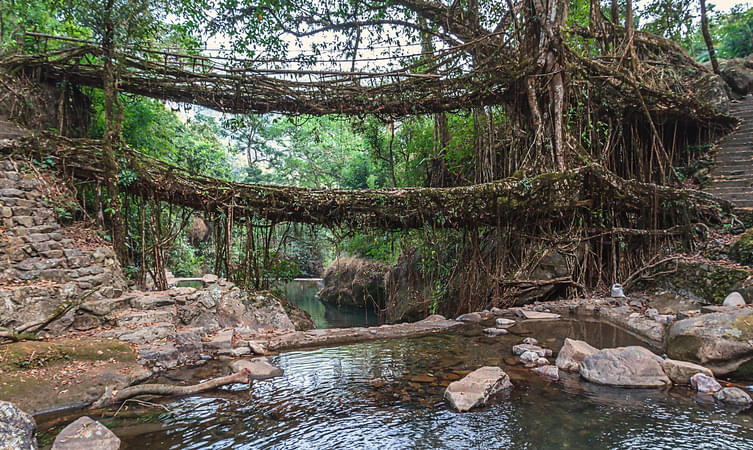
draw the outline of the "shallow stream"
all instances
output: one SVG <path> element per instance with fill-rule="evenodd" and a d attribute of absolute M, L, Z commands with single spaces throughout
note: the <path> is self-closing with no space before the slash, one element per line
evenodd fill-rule
<path fill-rule="evenodd" d="M 306 312 L 311 316 L 316 328 L 366 327 L 378 324 L 377 312 L 371 310 L 345 305 L 338 306 L 320 301 L 316 296 L 321 287 L 319 279 L 297 279 L 285 284 L 285 294 L 288 301 Z"/>
<path fill-rule="evenodd" d="M 673 449 L 722 448 L 753 449 L 753 417 L 751 413 L 722 407 L 695 397 L 688 389 L 676 387 L 665 391 L 606 388 L 580 381 L 578 375 L 566 375 L 559 382 L 548 382 L 514 363 L 510 347 L 529 334 L 557 352 L 565 336 L 586 340 L 598 347 L 639 344 L 638 339 L 607 324 L 565 320 L 556 322 L 530 322 L 512 329 L 517 334 L 493 338 L 480 335 L 480 327 L 457 334 L 441 334 L 418 338 L 387 340 L 332 348 L 287 352 L 270 358 L 285 371 L 282 377 L 197 396 L 166 400 L 160 404 L 169 411 L 129 404 L 114 418 L 98 418 L 120 436 L 126 449 L 384 448 L 510 448 L 533 449 L 562 448 L 660 448 Z M 499 365 L 510 374 L 515 388 L 492 405 L 463 415 L 451 410 L 441 398 L 446 384 L 483 365 Z M 85 410 L 37 417 L 42 442 L 50 442 L 56 432 Z M 221 361 L 206 366 L 172 373 L 170 381 L 192 383 L 228 370 Z"/>

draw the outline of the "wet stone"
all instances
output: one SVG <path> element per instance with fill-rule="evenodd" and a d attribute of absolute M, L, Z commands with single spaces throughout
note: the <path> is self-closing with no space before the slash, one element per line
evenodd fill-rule
<path fill-rule="evenodd" d="M 82 450 L 86 449 L 109 450 L 116 450 L 120 448 L 120 440 L 115 434 L 100 423 L 86 416 L 83 416 L 67 426 L 56 436 L 52 449 L 55 450 Z"/>
<path fill-rule="evenodd" d="M 722 388 L 720 384 L 712 377 L 709 376 L 702 373 L 697 373 L 690 378 L 691 387 L 695 390 L 700 393 L 714 393 L 720 391 Z"/>
<path fill-rule="evenodd" d="M 552 355 L 552 351 L 549 349 L 545 349 L 535 345 L 525 344 L 519 344 L 514 346 L 513 346 L 512 350 L 513 354 L 517 355 L 521 355 L 524 353 L 529 351 L 534 353 L 541 357 L 547 357 Z"/>
<path fill-rule="evenodd" d="M 449 402 L 452 407 L 461 412 L 468 411 L 473 408 L 485 405 L 494 395 L 502 391 L 512 388 L 512 384 L 507 374 L 500 367 L 484 366 L 472 372 L 460 380 L 450 383 L 445 391 L 444 398 Z"/>
<path fill-rule="evenodd" d="M 748 406 L 753 404 L 753 400 L 748 393 L 739 388 L 733 387 L 727 387 L 720 390 L 714 394 L 714 398 L 718 401 L 736 406 Z"/>
<path fill-rule="evenodd" d="M 244 359 L 233 361 L 231 365 L 232 370 L 236 373 L 246 370 L 250 371 L 249 378 L 259 380 L 280 376 L 283 374 L 283 371 L 269 362 L 268 358 L 264 357 L 259 357 L 251 359 Z"/>

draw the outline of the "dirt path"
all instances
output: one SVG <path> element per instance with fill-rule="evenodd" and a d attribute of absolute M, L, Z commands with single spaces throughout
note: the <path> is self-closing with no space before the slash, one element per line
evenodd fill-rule
<path fill-rule="evenodd" d="M 730 114 L 740 118 L 743 122 L 737 130 L 725 138 L 719 143 L 716 158 L 716 165 L 712 171 L 712 182 L 707 191 L 731 202 L 738 208 L 753 209 L 753 97 L 747 97 L 740 101 L 730 104 Z"/>

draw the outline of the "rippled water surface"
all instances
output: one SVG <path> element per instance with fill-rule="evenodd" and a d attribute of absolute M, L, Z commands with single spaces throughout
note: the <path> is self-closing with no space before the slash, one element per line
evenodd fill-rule
<path fill-rule="evenodd" d="M 490 338 L 478 335 L 478 329 L 459 335 L 443 335 L 367 343 L 334 348 L 291 352 L 272 357 L 273 362 L 284 369 L 284 376 L 199 396 L 168 400 L 162 404 L 171 412 L 132 405 L 121 410 L 117 418 L 99 418 L 120 436 L 126 448 L 182 449 L 333 448 L 512 448 L 531 449 L 568 448 L 753 449 L 753 418 L 750 413 L 722 407 L 695 398 L 683 387 L 666 391 L 611 389 L 583 382 L 575 375 L 567 375 L 558 382 L 547 382 L 522 367 L 512 365 L 510 347 L 531 333 L 556 352 L 564 336 L 583 337 L 598 346 L 637 344 L 636 339 L 604 324 L 562 321 L 517 327 L 519 335 Z M 463 414 L 451 411 L 442 399 L 444 385 L 483 365 L 499 365 L 509 373 L 516 387 L 489 407 Z M 37 418 L 45 440 L 78 413 Z M 226 369 L 219 364 L 174 374 L 172 382 L 215 376 Z"/>

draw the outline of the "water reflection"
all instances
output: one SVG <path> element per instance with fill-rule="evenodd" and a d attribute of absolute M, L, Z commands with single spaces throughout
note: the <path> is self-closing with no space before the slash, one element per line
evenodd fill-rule
<path fill-rule="evenodd" d="M 568 448 L 753 448 L 753 426 L 750 413 L 726 409 L 714 404 L 698 404 L 684 387 L 667 391 L 615 389 L 583 383 L 576 375 L 565 375 L 560 382 L 549 382 L 520 367 L 506 364 L 512 345 L 522 340 L 520 336 L 505 336 L 491 340 L 473 331 L 460 335 L 436 335 L 428 337 L 375 342 L 309 351 L 289 352 L 273 357 L 273 362 L 285 370 L 283 377 L 255 383 L 247 390 L 224 390 L 203 396 L 169 400 L 165 405 L 177 413 L 161 413 L 134 436 L 135 423 L 144 422 L 144 416 L 108 422 L 128 448 L 182 449 L 333 448 L 511 448 L 529 449 Z M 481 410 L 462 414 L 450 410 L 441 398 L 446 385 L 482 365 L 500 365 L 509 373 L 516 388 L 499 402 Z M 595 323 L 571 324 L 564 321 L 534 331 L 537 338 L 557 351 L 565 335 L 581 339 L 580 329 L 597 345 L 617 338 L 619 345 L 631 344 L 630 336 Z M 531 327 L 544 327 L 541 323 L 520 327 L 519 332 L 529 332 Z M 44 418 L 40 419 L 40 430 L 48 428 Z M 219 365 L 204 370 L 223 370 Z"/>
<path fill-rule="evenodd" d="M 287 300 L 307 312 L 314 322 L 316 328 L 331 328 L 373 326 L 377 324 L 377 315 L 375 311 L 345 305 L 339 306 L 322 302 L 315 296 L 320 288 L 319 280 L 296 280 L 286 284 L 285 291 Z"/>

